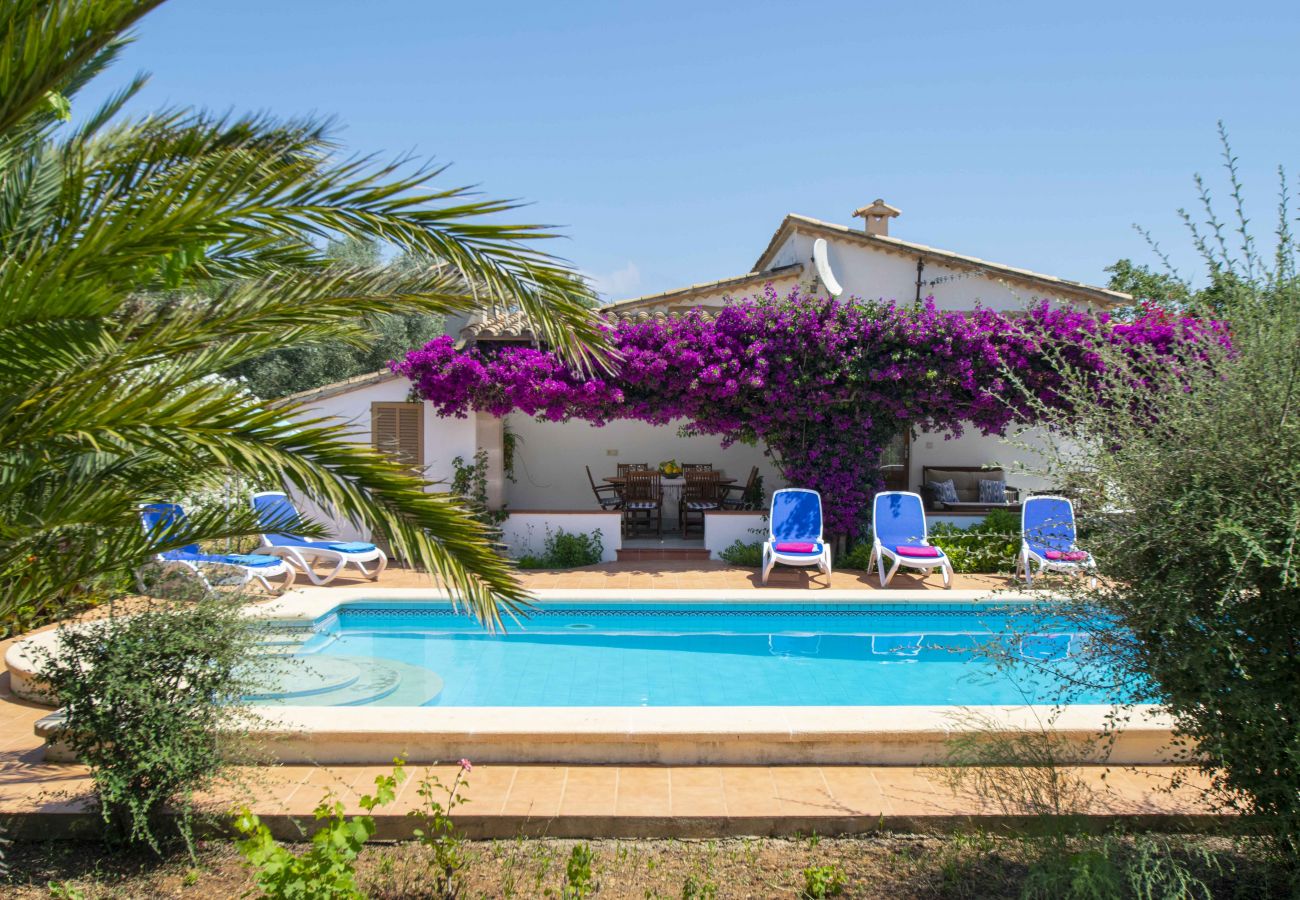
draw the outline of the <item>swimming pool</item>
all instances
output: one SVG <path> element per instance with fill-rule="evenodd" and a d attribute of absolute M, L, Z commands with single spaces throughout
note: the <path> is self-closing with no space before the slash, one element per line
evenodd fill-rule
<path fill-rule="evenodd" d="M 267 650 L 286 659 L 273 684 L 254 699 L 261 704 L 303 706 L 558 707 L 965 706 L 1056 702 L 1062 681 L 1087 666 L 1089 632 L 1052 618 L 1050 605 L 1023 602 L 911 603 L 712 602 L 695 604 L 642 602 L 542 603 L 504 633 L 488 633 L 444 602 L 360 602 L 344 603 L 302 629 L 277 624 L 267 636 Z M 1111 703 L 1122 697 L 1075 691 L 1071 703 Z M 987 648 L 999 648 L 1002 666 L 988 659 Z"/>

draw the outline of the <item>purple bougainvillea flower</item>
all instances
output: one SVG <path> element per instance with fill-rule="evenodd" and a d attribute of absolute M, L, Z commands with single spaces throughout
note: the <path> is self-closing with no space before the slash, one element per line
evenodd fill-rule
<path fill-rule="evenodd" d="M 764 444 L 787 482 L 821 491 L 829 533 L 860 534 L 874 493 L 881 485 L 881 455 L 892 439 L 909 427 L 960 435 L 967 428 L 998 435 L 1013 423 L 1031 421 L 1032 400 L 1059 404 L 1056 358 L 1094 372 L 1102 366 L 1095 343 L 1171 355 L 1186 341 L 1228 339 L 1221 324 L 1174 316 L 1153 308 L 1129 322 L 1040 302 L 1016 317 L 984 309 L 963 313 L 938 311 L 931 298 L 920 304 L 831 300 L 805 295 L 797 289 L 780 298 L 770 284 L 760 297 L 730 301 L 710 318 L 696 308 L 664 321 L 612 321 L 605 328 L 616 354 L 613 371 L 597 379 L 584 376 L 547 351 L 526 347 L 456 349 L 451 337 L 440 337 L 391 364 L 440 415 L 462 417 L 475 410 L 501 416 L 515 411 L 559 422 L 575 417 L 598 425 L 629 418 L 657 425 L 684 424 L 688 433 L 715 435 L 724 447 L 743 440 Z M 1004 373 L 1015 372 L 1015 390 Z"/>

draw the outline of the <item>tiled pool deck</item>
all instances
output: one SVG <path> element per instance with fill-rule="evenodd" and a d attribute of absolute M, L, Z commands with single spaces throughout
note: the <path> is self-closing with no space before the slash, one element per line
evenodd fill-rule
<path fill-rule="evenodd" d="M 880 828 L 899 830 L 991 826 L 1017 821 L 1025 812 L 996 798 L 950 789 L 938 767 L 882 766 L 570 766 L 495 764 L 475 766 L 464 794 L 470 801 L 456 817 L 471 836 L 500 837 L 531 834 L 561 837 L 678 836 L 860 832 Z M 50 710 L 13 697 L 7 672 L 0 674 L 0 819 L 23 836 L 53 836 L 94 827 L 89 776 L 80 764 L 46 763 L 33 724 Z M 237 782 L 203 799 L 205 807 L 215 813 L 247 804 L 287 837 L 294 833 L 293 818 L 307 819 L 326 790 L 332 790 L 352 809 L 386 766 L 284 766 L 241 769 Z M 1084 766 L 1073 769 L 1094 790 L 1086 815 L 1103 820 L 1119 818 L 1155 826 L 1176 827 L 1207 819 L 1214 814 L 1198 800 L 1199 775 L 1180 791 L 1168 791 L 1173 768 Z M 762 590 L 753 571 L 719 564 L 640 562 L 524 575 L 527 585 L 534 588 L 713 589 Z M 831 581 L 797 571 L 778 571 L 769 582 L 771 587 L 857 589 L 879 600 L 878 584 L 857 572 L 836 572 Z M 380 838 L 408 835 L 411 825 L 404 813 L 420 803 L 414 785 L 426 767 L 414 766 L 396 801 L 379 818 Z M 954 588 L 987 590 L 1011 587 L 1002 577 L 958 575 Z M 389 569 L 380 583 L 385 587 L 426 587 L 429 579 L 412 572 Z M 943 591 L 938 579 L 898 575 L 892 587 Z M 455 774 L 454 766 L 432 768 L 447 783 Z M 364 580 L 338 579 L 339 586 L 360 587 Z M 10 644 L 0 642 L 0 660 Z"/>

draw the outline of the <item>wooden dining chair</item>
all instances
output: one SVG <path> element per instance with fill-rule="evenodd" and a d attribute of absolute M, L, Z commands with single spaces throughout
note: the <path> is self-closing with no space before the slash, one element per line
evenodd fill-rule
<path fill-rule="evenodd" d="M 589 466 L 585 466 L 590 485 L 597 502 L 602 510 L 617 510 L 622 508 L 623 502 L 620 485 L 606 484 L 598 485 L 595 481 Z"/>
<path fill-rule="evenodd" d="M 647 470 L 628 470 L 623 492 L 624 532 L 632 536 L 643 523 L 648 533 L 651 523 L 655 525 L 656 536 L 662 536 L 662 488 L 659 472 Z"/>
<path fill-rule="evenodd" d="M 754 507 L 754 495 L 757 489 L 757 484 L 759 476 L 759 468 L 755 465 L 751 470 L 744 486 L 734 484 L 723 486 L 720 490 L 720 500 L 724 509 L 733 510 L 749 509 Z"/>
<path fill-rule="evenodd" d="M 686 470 L 682 496 L 679 506 L 679 521 L 683 537 L 688 537 L 693 522 L 697 521 L 702 535 L 704 528 L 704 516 L 707 511 L 720 509 L 720 473 L 712 470 Z"/>
<path fill-rule="evenodd" d="M 649 468 L 647 463 L 616 463 L 617 477 L 625 479 L 629 472 L 636 471 L 647 471 Z"/>
<path fill-rule="evenodd" d="M 713 469 L 713 464 L 709 463 L 683 463 L 682 466 L 683 473 L 691 471 L 709 471 Z"/>

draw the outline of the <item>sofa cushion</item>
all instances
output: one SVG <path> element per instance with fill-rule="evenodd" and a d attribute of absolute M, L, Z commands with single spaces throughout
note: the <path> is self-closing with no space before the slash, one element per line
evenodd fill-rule
<path fill-rule="evenodd" d="M 928 481 L 926 484 L 927 488 L 936 500 L 947 503 L 956 502 L 960 499 L 957 489 L 953 480 L 950 479 L 941 481 Z"/>
<path fill-rule="evenodd" d="M 1006 480 L 1002 469 L 981 469 L 973 471 L 952 470 L 927 467 L 924 471 L 924 477 L 927 483 L 932 481 L 941 482 L 950 479 L 954 484 L 958 502 L 976 503 L 981 502 L 979 480 Z"/>
<path fill-rule="evenodd" d="M 980 501 L 991 504 L 1002 504 L 1006 503 L 1005 481 L 998 479 L 979 479 L 978 493 Z"/>

